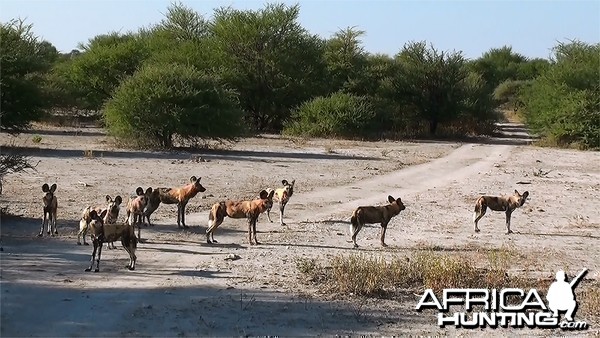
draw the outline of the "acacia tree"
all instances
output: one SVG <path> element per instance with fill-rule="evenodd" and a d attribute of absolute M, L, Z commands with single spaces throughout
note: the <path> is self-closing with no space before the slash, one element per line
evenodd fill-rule
<path fill-rule="evenodd" d="M 389 82 L 392 91 L 391 95 L 397 102 L 411 110 L 417 112 L 418 116 L 428 122 L 430 134 L 434 135 L 440 123 L 451 121 L 459 117 L 464 110 L 466 100 L 469 94 L 469 74 L 464 57 L 458 52 L 447 53 L 438 51 L 432 45 L 429 49 L 425 42 L 412 42 L 405 45 L 396 58 L 398 65 L 398 72 Z"/>
<path fill-rule="evenodd" d="M 79 55 L 74 56 L 70 59 L 58 64 L 53 70 L 53 76 L 57 84 L 61 85 L 61 89 L 73 96 L 78 98 L 77 103 L 81 109 L 100 110 L 104 103 L 112 96 L 113 92 L 123 80 L 132 75 L 150 55 L 148 44 L 136 34 L 130 33 L 126 34 L 110 33 L 93 37 L 88 43 L 79 46 L 82 51 Z"/>
<path fill-rule="evenodd" d="M 280 130 L 291 109 L 320 91 L 325 68 L 322 59 L 322 40 L 308 33 L 298 22 L 299 5 L 291 6 L 268 4 L 262 9 L 255 11 L 241 11 L 229 7 L 216 9 L 211 27 L 210 48 L 214 54 L 215 65 L 222 73 L 223 79 L 239 92 L 241 106 L 246 113 L 246 118 L 256 130 Z"/>
<path fill-rule="evenodd" d="M 33 32 L 31 24 L 27 24 L 22 20 L 12 20 L 0 25 L 0 68 L 2 72 L 0 79 L 0 129 L 10 132 L 19 132 L 29 127 L 30 122 L 40 117 L 45 104 L 42 89 L 42 75 L 51 65 L 58 56 L 58 52 L 53 45 L 45 41 L 40 42 Z"/>

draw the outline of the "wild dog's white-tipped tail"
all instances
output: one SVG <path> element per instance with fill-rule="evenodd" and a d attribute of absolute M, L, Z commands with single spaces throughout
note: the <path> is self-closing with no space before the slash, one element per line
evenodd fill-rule
<path fill-rule="evenodd" d="M 473 221 L 474 223 L 477 217 L 477 212 L 473 212 Z"/>

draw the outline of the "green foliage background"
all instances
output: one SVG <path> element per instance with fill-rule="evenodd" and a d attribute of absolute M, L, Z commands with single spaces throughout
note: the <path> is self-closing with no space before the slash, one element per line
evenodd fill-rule
<path fill-rule="evenodd" d="M 236 137 L 250 133 L 273 132 L 307 136 L 364 138 L 459 137 L 492 134 L 503 110 L 517 110 L 531 128 L 548 144 L 586 148 L 599 148 L 599 47 L 576 41 L 558 44 L 551 59 L 528 59 L 508 46 L 493 48 L 475 60 L 466 59 L 461 52 L 439 50 L 425 41 L 410 41 L 401 46 L 396 55 L 371 54 L 364 50 L 361 39 L 365 32 L 352 27 L 343 28 L 328 38 L 313 35 L 299 24 L 300 5 L 268 4 L 257 10 L 240 10 L 229 7 L 217 8 L 209 20 L 183 4 L 176 3 L 169 6 L 163 19 L 156 24 L 128 33 L 109 32 L 96 36 L 69 53 L 59 54 L 49 42 L 37 40 L 30 26 L 18 20 L 2 24 L 0 65 L 2 69 L 0 80 L 2 98 L 1 121 L 3 130 L 18 132 L 45 114 L 77 114 L 81 111 L 99 112 L 110 133 L 126 144 L 155 147 L 171 147 L 180 139 Z"/>

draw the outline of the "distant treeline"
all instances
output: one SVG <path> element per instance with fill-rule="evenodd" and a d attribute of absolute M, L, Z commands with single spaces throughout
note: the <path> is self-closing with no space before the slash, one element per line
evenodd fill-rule
<path fill-rule="evenodd" d="M 1 25 L 0 41 L 1 129 L 17 133 L 51 112 L 97 111 L 108 132 L 128 145 L 146 147 L 171 147 L 176 140 L 194 141 L 209 138 L 234 138 L 260 132 L 272 132 L 304 136 L 372 139 L 459 136 L 491 134 L 502 110 L 517 111 L 533 130 L 551 144 L 587 148 L 600 148 L 600 44 L 590 45 L 576 40 L 557 44 L 550 59 L 528 59 L 506 46 L 492 49 L 475 60 L 466 59 L 459 51 L 440 51 L 426 42 L 408 42 L 393 56 L 365 52 L 360 39 L 364 32 L 352 27 L 341 30 L 328 39 L 311 34 L 297 22 L 301 7 L 269 3 L 257 11 L 218 8 L 210 20 L 184 5 L 172 4 L 162 21 L 134 32 L 100 34 L 70 53 L 60 54 L 51 43 L 36 38 L 31 25 L 17 19 Z"/>

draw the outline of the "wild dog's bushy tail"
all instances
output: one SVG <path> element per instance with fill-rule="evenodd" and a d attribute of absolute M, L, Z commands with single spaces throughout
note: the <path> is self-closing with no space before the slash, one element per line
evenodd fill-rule
<path fill-rule="evenodd" d="M 358 213 L 359 209 L 358 209 L 354 211 L 351 217 L 351 221 L 350 234 L 353 235 L 354 235 L 355 232 L 359 225 L 358 220 Z"/>

